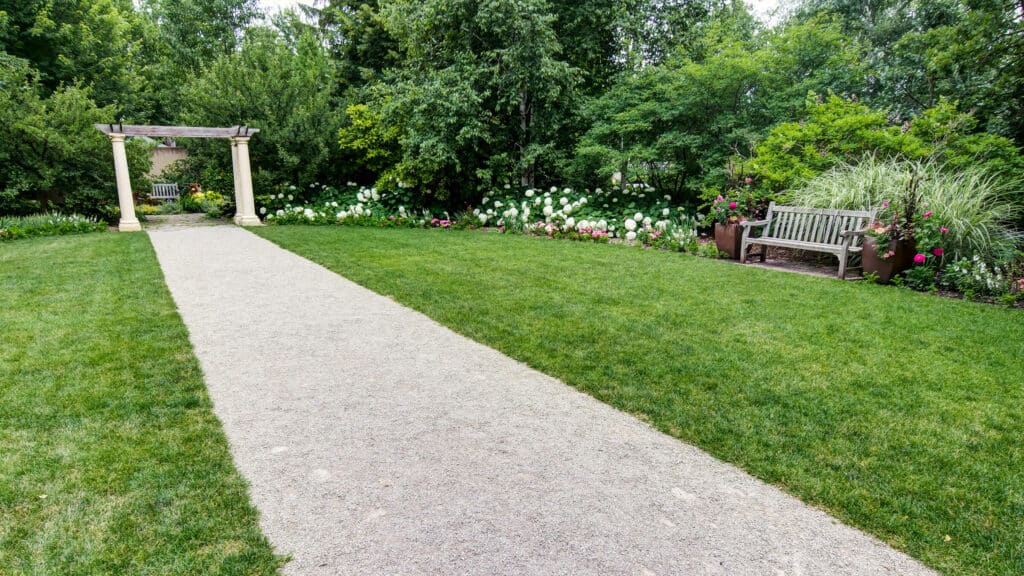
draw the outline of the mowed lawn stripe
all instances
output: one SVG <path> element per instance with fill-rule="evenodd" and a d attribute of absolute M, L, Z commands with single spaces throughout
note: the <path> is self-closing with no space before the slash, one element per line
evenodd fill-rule
<path fill-rule="evenodd" d="M 935 297 L 892 288 L 770 271 L 659 251 L 480 233 L 355 228 L 277 226 L 257 230 L 258 234 L 428 315 L 459 332 L 525 362 L 791 492 L 949 574 L 1024 574 L 1024 315 L 1020 311 Z"/>
<path fill-rule="evenodd" d="M 219 421 L 215 418 L 186 330 L 175 309 L 146 234 L 99 234 L 90 236 L 23 240 L 0 245 L 0 458 L 0 573 L 13 575 L 186 574 L 275 574 L 279 561 L 258 528 L 256 511 L 249 503 L 246 484 L 235 469 Z"/>

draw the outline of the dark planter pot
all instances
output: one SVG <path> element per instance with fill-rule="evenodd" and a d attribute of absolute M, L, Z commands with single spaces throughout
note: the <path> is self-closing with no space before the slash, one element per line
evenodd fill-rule
<path fill-rule="evenodd" d="M 870 237 L 864 237 L 864 249 L 862 254 L 864 275 L 875 274 L 879 283 L 888 283 L 896 276 L 912 267 L 915 254 L 915 244 L 911 241 L 892 241 L 884 252 L 892 251 L 896 252 L 894 256 L 884 259 L 880 255 L 874 239 Z"/>
<path fill-rule="evenodd" d="M 714 230 L 714 237 L 717 249 L 722 252 L 728 254 L 729 258 L 735 260 L 739 260 L 742 238 L 742 227 L 737 223 L 728 223 L 726 224 L 716 223 Z"/>

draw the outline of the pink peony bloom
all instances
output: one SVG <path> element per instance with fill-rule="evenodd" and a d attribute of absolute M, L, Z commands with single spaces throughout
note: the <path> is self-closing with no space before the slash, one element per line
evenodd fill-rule
<path fill-rule="evenodd" d="M 723 202 L 724 200 L 723 196 L 720 195 L 716 198 L 715 203 Z"/>
<path fill-rule="evenodd" d="M 919 254 L 921 253 L 914 255 L 914 263 L 917 264 L 921 264 L 925 263 L 926 259 L 927 258 L 925 254 Z"/>
<path fill-rule="evenodd" d="M 729 207 L 731 209 L 736 209 L 738 205 L 737 202 L 730 202 Z"/>
<path fill-rule="evenodd" d="M 940 228 L 941 233 L 943 233 L 944 234 L 949 232 L 949 229 L 945 227 L 941 227 L 943 228 Z"/>
<path fill-rule="evenodd" d="M 748 177 L 744 180 L 746 184 L 751 184 L 753 181 L 754 180 L 750 177 Z"/>
<path fill-rule="evenodd" d="M 931 252 L 937 257 L 942 257 L 944 253 L 944 249 L 940 247 L 936 248 Z"/>
<path fill-rule="evenodd" d="M 932 210 L 927 212 L 925 212 L 923 216 L 924 218 L 928 218 L 932 216 L 933 214 Z"/>

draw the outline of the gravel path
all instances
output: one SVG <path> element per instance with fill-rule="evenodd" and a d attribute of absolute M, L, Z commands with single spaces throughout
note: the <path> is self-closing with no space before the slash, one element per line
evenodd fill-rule
<path fill-rule="evenodd" d="M 724 463 L 486 347 L 462 337 L 420 315 L 237 227 L 222 226 L 150 230 L 167 282 L 187 326 L 238 467 L 250 483 L 263 528 L 278 552 L 292 556 L 283 573 L 299 575 L 383 574 L 522 575 L 594 574 L 665 575 L 932 575 L 916 561 Z"/>

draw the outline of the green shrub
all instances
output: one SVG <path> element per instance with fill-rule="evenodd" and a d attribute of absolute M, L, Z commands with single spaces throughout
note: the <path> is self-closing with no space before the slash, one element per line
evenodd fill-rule
<path fill-rule="evenodd" d="M 14 217 L 0 216 L 0 241 L 32 237 L 97 232 L 106 230 L 107 224 L 92 217 L 88 217 L 77 214 L 64 215 L 53 213 Z"/>
<path fill-rule="evenodd" d="M 1010 140 L 993 134 L 975 133 L 978 121 L 969 114 L 959 112 L 954 104 L 944 100 L 918 117 L 903 124 L 893 124 L 888 118 L 885 111 L 872 109 L 860 103 L 834 96 L 822 100 L 812 94 L 808 99 L 806 119 L 779 124 L 755 149 L 755 157 L 746 162 L 743 168 L 762 186 L 776 192 L 792 189 L 838 165 L 860 163 L 864 158 L 916 160 L 928 161 L 954 172 L 977 168 L 994 178 L 1015 178 L 1024 171 L 1024 157 Z M 1024 193 L 1015 197 L 1014 202 L 1024 205 Z"/>

